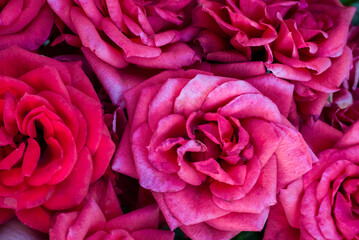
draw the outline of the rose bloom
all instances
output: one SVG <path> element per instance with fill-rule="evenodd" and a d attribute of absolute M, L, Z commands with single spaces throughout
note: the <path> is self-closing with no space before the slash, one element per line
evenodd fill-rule
<path fill-rule="evenodd" d="M 351 54 L 346 44 L 348 29 L 356 8 L 344 7 L 339 0 L 301 0 L 295 1 L 255 0 L 226 1 L 222 0 L 199 0 L 200 4 L 197 8 L 193 18 L 194 25 L 205 28 L 196 39 L 203 50 L 206 60 L 230 63 L 255 59 L 265 61 L 267 70 L 271 71 L 276 76 L 289 80 L 295 84 L 295 98 L 299 105 L 300 109 L 304 115 L 310 114 L 318 117 L 327 99 L 329 93 L 336 91 L 349 70 Z"/>
<path fill-rule="evenodd" d="M 352 125 L 344 135 L 339 131 L 327 125 L 324 132 L 322 125 L 326 124 L 320 121 L 307 127 L 303 135 L 309 135 L 305 138 L 315 135 L 319 135 L 315 141 L 320 141 L 324 142 L 328 139 L 335 140 L 333 144 L 318 154 L 319 161 L 313 165 L 313 169 L 307 173 L 301 178 L 290 184 L 287 188 L 280 191 L 279 198 L 279 203 L 271 209 L 270 216 L 268 220 L 264 238 L 266 240 L 272 239 L 278 240 L 283 239 L 314 239 L 318 240 L 333 239 L 346 239 L 351 240 L 359 238 L 359 200 L 358 196 L 359 170 L 359 121 Z M 314 147 L 321 146 L 318 142 Z"/>
<path fill-rule="evenodd" d="M 80 203 L 86 195 L 90 184 L 102 176 L 108 166 L 115 147 L 103 120 L 103 110 L 91 83 L 82 70 L 80 62 L 62 62 L 32 53 L 26 51 L 16 46 L 0 51 L 0 90 L 0 152 L 1 156 L 0 169 L 0 221 L 5 221 L 13 211 L 22 222 L 31 227 L 47 233 L 49 226 L 50 210 L 60 210 L 70 208 Z"/>
<path fill-rule="evenodd" d="M 358 90 L 359 82 L 359 27 L 352 27 L 349 33 L 348 46 L 352 48 L 353 57 L 352 68 L 350 72 L 349 78 L 345 79 L 341 86 L 339 91 L 332 94 L 330 101 L 327 101 L 326 106 L 323 111 L 321 118 L 334 127 L 340 130 L 345 131 L 357 120 L 359 119 L 359 88 Z"/>
<path fill-rule="evenodd" d="M 144 67 L 154 68 L 175 69 L 190 65 L 197 60 L 195 51 L 185 43 L 192 40 L 199 30 L 191 25 L 191 19 L 194 0 L 174 1 L 157 1 L 109 0 L 105 1 L 65 0 L 49 0 L 48 3 L 52 9 L 62 20 L 81 40 L 84 47 L 88 48 L 99 58 L 105 62 L 117 68 L 122 68 L 131 63 Z"/>
<path fill-rule="evenodd" d="M 46 0 L 2 0 L 0 3 L 0 49 L 3 49 L 12 45 L 16 45 L 29 50 L 36 50 L 45 42 L 50 34 L 54 21 L 53 13 L 46 3 Z"/>
<path fill-rule="evenodd" d="M 270 206 L 276 204 L 276 194 L 278 190 L 299 177 L 311 168 L 312 154 L 299 133 L 286 119 L 290 109 L 293 92 L 293 85 L 270 74 L 266 75 L 263 64 L 259 64 L 256 71 L 251 72 L 253 77 L 246 81 L 212 75 L 207 72 L 192 70 L 166 71 L 147 80 L 125 93 L 125 98 L 129 120 L 114 159 L 113 170 L 138 178 L 141 186 L 151 190 L 171 229 L 179 227 L 192 239 L 229 239 L 242 231 L 261 231 L 266 221 Z M 260 91 L 270 94 L 265 96 Z"/>
<path fill-rule="evenodd" d="M 71 211 L 63 212 L 59 213 L 53 217 L 49 235 L 51 240 L 89 240 L 112 239 L 155 240 L 161 239 L 165 240 L 174 238 L 174 233 L 170 231 L 158 229 L 160 212 L 158 206 L 154 205 L 147 206 L 125 214 L 122 211 L 113 187 L 110 181 L 103 178 L 91 185 L 88 195 L 81 206 Z"/>

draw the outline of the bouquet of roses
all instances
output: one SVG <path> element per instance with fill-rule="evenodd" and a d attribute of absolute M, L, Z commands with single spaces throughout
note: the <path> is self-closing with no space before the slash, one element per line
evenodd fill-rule
<path fill-rule="evenodd" d="M 180 239 L 206 240 L 245 239 L 285 240 L 308 239 L 322 240 L 359 239 L 359 29 L 356 1 L 322 0 L 45 0 L 0 0 L 0 239 L 100 240 L 121 239 L 137 240 Z"/>

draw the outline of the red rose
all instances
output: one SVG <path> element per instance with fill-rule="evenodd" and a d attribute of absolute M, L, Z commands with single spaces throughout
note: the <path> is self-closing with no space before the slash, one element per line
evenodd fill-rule
<path fill-rule="evenodd" d="M 61 62 L 23 50 L 17 47 L 13 47 L 0 51 L 0 82 L 1 86 L 0 131 L 1 153 L 0 174 L 0 208 L 15 210 L 17 217 L 29 226 L 46 232 L 48 228 L 49 220 L 48 210 L 58 210 L 70 208 L 80 203 L 87 193 L 89 185 L 103 175 L 109 163 L 115 148 L 105 124 L 102 119 L 103 113 L 99 100 L 90 82 L 82 70 L 79 62 Z"/>
<path fill-rule="evenodd" d="M 292 183 L 285 189 L 281 190 L 279 196 L 279 204 L 272 209 L 268 221 L 264 239 L 268 240 L 293 239 L 320 239 L 324 240 L 335 239 L 357 239 L 359 236 L 359 221 L 358 212 L 359 200 L 358 195 L 359 173 L 359 122 L 357 122 L 349 128 L 347 132 L 343 135 L 338 131 L 327 126 L 326 131 L 320 131 L 324 128 L 316 125 L 325 123 L 319 123 L 312 125 L 311 135 L 320 135 L 315 141 L 326 141 L 326 139 L 336 139 L 335 144 L 318 154 L 319 161 L 313 165 L 313 169 L 304 175 L 302 179 L 299 179 Z M 318 142 L 312 146 L 322 146 Z"/>
<path fill-rule="evenodd" d="M 287 121 L 284 116 L 288 115 L 292 99 L 293 85 L 281 80 L 270 74 L 251 78 L 246 81 L 225 77 L 213 76 L 209 73 L 195 70 L 166 71 L 138 85 L 125 93 L 125 98 L 129 120 L 114 159 L 113 170 L 138 178 L 141 186 L 151 190 L 172 230 L 179 226 L 192 239 L 229 239 L 241 231 L 258 231 L 262 229 L 266 221 L 270 206 L 275 205 L 277 191 L 303 174 L 311 168 L 312 156 L 302 137 Z M 256 72 L 250 74 L 264 74 L 264 67 L 259 65 Z M 268 97 L 262 94 L 258 89 L 269 93 Z"/>
<path fill-rule="evenodd" d="M 174 239 L 174 233 L 169 231 L 158 229 L 159 221 L 159 208 L 155 205 L 151 205 L 131 212 L 126 214 L 123 214 L 111 182 L 101 179 L 92 185 L 88 194 L 81 207 L 69 212 L 63 212 L 53 217 L 52 225 L 50 229 L 50 240 L 75 240 L 116 239 L 153 240 L 164 239 Z"/>
<path fill-rule="evenodd" d="M 23 0 L 19 1 L 15 0 L 6 0 L 0 2 L 0 49 L 3 49 L 12 45 L 16 45 L 29 50 L 36 50 L 45 42 L 50 34 L 54 21 L 53 15 L 51 10 L 46 3 L 46 0 Z"/>
<path fill-rule="evenodd" d="M 79 36 L 84 47 L 88 48 L 99 58 L 105 62 L 117 68 L 123 68 L 129 63 L 151 68 L 176 69 L 193 64 L 197 59 L 195 51 L 185 43 L 192 40 L 198 32 L 198 28 L 191 26 L 191 16 L 193 7 L 195 0 L 175 1 L 145 2 L 129 0 L 117 1 L 110 0 L 98 2 L 79 0 L 81 1 L 49 0 L 48 3 L 53 10 L 74 33 Z"/>
<path fill-rule="evenodd" d="M 304 0 L 286 1 L 262 0 L 219 1 L 211 0 L 201 0 L 194 16 L 194 25 L 205 28 L 196 39 L 202 47 L 207 60 L 225 62 L 230 63 L 253 59 L 259 59 L 266 62 L 266 68 L 278 77 L 292 81 L 295 85 L 295 98 L 299 105 L 303 114 L 311 114 L 318 117 L 330 92 L 336 91 L 349 70 L 351 54 L 346 44 L 348 29 L 356 8 L 343 7 L 339 0 L 325 1 Z"/>

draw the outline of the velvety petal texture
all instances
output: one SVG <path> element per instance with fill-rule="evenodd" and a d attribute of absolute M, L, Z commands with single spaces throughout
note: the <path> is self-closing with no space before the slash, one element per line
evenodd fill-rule
<path fill-rule="evenodd" d="M 122 211 L 113 186 L 111 180 L 104 177 L 92 184 L 90 188 L 89 193 L 86 197 L 81 206 L 72 211 L 65 212 L 61 212 L 54 216 L 53 215 L 52 224 L 49 232 L 50 240 L 69 240 L 120 239 L 132 239 L 137 240 L 148 239 L 152 240 L 161 239 L 174 239 L 174 233 L 169 231 L 158 229 L 160 212 L 158 206 L 154 205 L 150 205 L 125 214 Z"/>
<path fill-rule="evenodd" d="M 17 48 L 16 46 L 0 51 L 0 87 L 0 100 L 1 104 L 0 113 L 0 149 L 0 208 L 13 210 L 21 221 L 36 229 L 47 232 L 49 227 L 49 211 L 67 209 L 79 204 L 85 198 L 90 184 L 98 179 L 105 173 L 115 149 L 108 130 L 103 120 L 103 112 L 101 104 L 89 80 L 84 73 L 79 62 L 70 62 L 64 63 Z"/>
<path fill-rule="evenodd" d="M 47 4 L 45 0 L 7 0 L 1 1 L 0 8 L 0 49 L 6 48 L 12 45 L 16 45 L 28 50 L 37 50 L 48 38 L 54 24 L 54 18 L 53 13 Z"/>
<path fill-rule="evenodd" d="M 229 239 L 242 231 L 261 231 L 267 219 L 270 207 L 276 204 L 278 191 L 297 179 L 310 169 L 315 158 L 299 132 L 286 120 L 293 97 L 294 86 L 270 74 L 258 75 L 258 70 L 250 64 L 258 65 L 258 62 L 247 62 L 247 69 L 255 69 L 246 73 L 248 79 L 244 80 L 214 75 L 200 70 L 176 71 L 165 71 L 141 83 L 124 93 L 129 120 L 114 159 L 112 168 L 116 171 L 138 178 L 141 186 L 151 190 L 171 230 L 179 227 L 193 239 Z"/>
<path fill-rule="evenodd" d="M 319 161 L 312 166 L 314 167 L 301 178 L 293 182 L 285 189 L 281 190 L 279 196 L 280 204 L 272 208 L 268 223 L 264 239 L 288 239 L 296 233 L 300 239 L 321 239 L 325 240 L 334 239 L 357 239 L 359 236 L 359 224 L 358 207 L 359 203 L 358 194 L 359 172 L 359 142 L 357 137 L 359 133 L 358 128 L 359 121 L 353 124 L 345 134 L 336 138 L 335 144 L 318 154 Z M 322 135 L 322 139 L 326 138 L 333 141 L 338 130 L 332 131 L 333 135 L 327 134 L 327 137 L 319 132 L 324 128 L 320 126 L 311 125 L 311 134 L 317 134 L 317 132 Z M 313 146 L 318 146 L 322 149 L 323 144 L 316 144 Z M 310 128 L 308 125 L 306 131 Z"/>
<path fill-rule="evenodd" d="M 344 7 L 339 0 L 321 2 L 306 0 L 283 1 L 265 0 L 199 0 L 199 5 L 195 8 L 193 18 L 194 26 L 202 27 L 201 31 L 195 39 L 202 49 L 204 58 L 208 61 L 215 61 L 227 64 L 236 63 L 251 60 L 260 60 L 266 63 L 266 69 L 278 77 L 283 78 L 295 84 L 295 98 L 303 115 L 314 115 L 318 117 L 324 105 L 320 93 L 334 93 L 346 77 L 350 69 L 351 55 L 350 51 L 346 44 L 350 23 L 356 9 L 352 7 Z M 312 104 L 317 107 L 307 107 Z"/>
<path fill-rule="evenodd" d="M 130 64 L 134 64 L 142 67 L 162 69 L 178 69 L 185 66 L 189 66 L 200 59 L 195 49 L 190 46 L 187 42 L 191 42 L 198 33 L 200 28 L 192 26 L 192 10 L 196 4 L 196 0 L 172 1 L 156 1 L 152 2 L 129 0 L 84 1 L 64 0 L 49 0 L 48 3 L 51 8 L 70 29 L 80 38 L 82 45 L 88 49 L 93 54 L 102 61 L 116 68 L 123 68 Z"/>

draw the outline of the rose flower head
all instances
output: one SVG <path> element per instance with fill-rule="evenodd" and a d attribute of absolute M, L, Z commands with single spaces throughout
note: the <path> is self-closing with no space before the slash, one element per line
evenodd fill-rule
<path fill-rule="evenodd" d="M 329 125 L 327 131 L 316 131 L 321 128 L 314 127 L 310 133 L 312 135 L 321 135 L 321 141 L 326 138 L 336 140 L 334 145 L 322 151 L 318 155 L 319 162 L 313 164 L 313 168 L 302 177 L 293 182 L 285 189 L 281 190 L 278 198 L 280 202 L 271 209 L 270 216 L 268 220 L 264 238 L 265 240 L 300 239 L 306 240 L 313 239 L 321 239 L 325 240 L 334 239 L 344 239 L 351 240 L 359 238 L 359 192 L 358 188 L 359 180 L 359 122 L 357 121 L 343 134 Z"/>
<path fill-rule="evenodd" d="M 156 240 L 160 239 L 167 240 L 174 238 L 174 233 L 166 230 L 162 230 L 158 229 L 160 212 L 157 205 L 150 205 L 125 214 L 121 210 L 120 204 L 110 181 L 103 178 L 91 185 L 89 192 L 81 206 L 71 211 L 59 213 L 53 217 L 50 232 L 50 240 L 90 240 L 111 239 Z"/>
<path fill-rule="evenodd" d="M 212 75 L 207 72 L 192 70 L 166 71 L 147 80 L 126 92 L 125 97 L 129 120 L 114 159 L 113 170 L 138 178 L 141 186 L 151 190 L 171 229 L 179 227 L 192 239 L 229 239 L 242 231 L 259 231 L 263 228 L 267 218 L 270 206 L 276 204 L 276 195 L 277 191 L 310 170 L 313 156 L 298 131 L 286 120 L 291 104 L 293 92 L 293 85 L 270 74 L 266 75 L 263 63 L 258 70 L 262 75 L 251 78 L 246 81 Z M 270 97 L 263 95 L 259 89 L 271 93 Z"/>
<path fill-rule="evenodd" d="M 351 55 L 350 51 L 346 44 L 350 22 L 356 9 L 352 7 L 343 7 L 339 0 L 301 0 L 287 1 L 265 0 L 241 0 L 237 1 L 227 0 L 200 0 L 194 16 L 194 26 L 199 26 L 206 29 L 201 31 L 196 39 L 201 47 L 207 60 L 219 62 L 232 63 L 248 60 L 260 60 L 265 62 L 267 70 L 277 76 L 293 82 L 295 86 L 295 99 L 298 103 L 303 115 L 309 114 L 318 117 L 329 94 L 337 90 L 349 71 Z"/>
<path fill-rule="evenodd" d="M 198 32 L 198 28 L 191 25 L 192 13 L 193 5 L 197 3 L 193 0 L 176 1 L 164 0 L 159 1 L 129 0 L 122 0 L 94 1 L 78 0 L 71 1 L 63 0 L 49 0 L 48 3 L 53 10 L 62 20 L 80 39 L 84 47 L 88 48 L 99 58 L 105 62 L 117 68 L 122 68 L 126 66 L 130 63 L 144 67 L 153 68 L 176 69 L 190 65 L 198 59 L 195 51 L 185 43 L 191 41 Z"/>
<path fill-rule="evenodd" d="M 346 78 L 340 87 L 340 90 L 332 94 L 326 104 L 322 114 L 321 118 L 334 127 L 340 130 L 345 131 L 355 122 L 359 119 L 359 53 L 359 27 L 352 27 L 349 32 L 348 45 L 352 50 L 353 55 L 352 68 L 350 72 L 349 78 Z"/>
<path fill-rule="evenodd" d="M 53 14 L 46 2 L 46 0 L 4 0 L 0 2 L 0 49 L 3 49 L 12 45 L 16 45 L 29 50 L 36 50 L 46 41 L 49 36 L 53 26 L 54 22 Z"/>
<path fill-rule="evenodd" d="M 99 100 L 89 80 L 82 70 L 80 62 L 62 62 L 32 53 L 16 47 L 0 50 L 0 143 L 0 208 L 7 212 L 12 208 L 20 220 L 29 226 L 44 232 L 48 231 L 49 217 L 48 210 L 60 210 L 70 208 L 80 203 L 86 195 L 90 184 L 100 178 L 104 173 L 108 166 L 113 154 L 115 146 L 103 120 L 103 111 Z"/>

